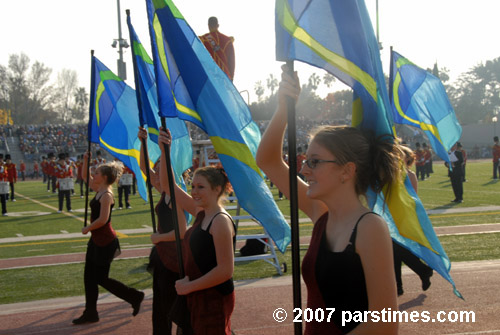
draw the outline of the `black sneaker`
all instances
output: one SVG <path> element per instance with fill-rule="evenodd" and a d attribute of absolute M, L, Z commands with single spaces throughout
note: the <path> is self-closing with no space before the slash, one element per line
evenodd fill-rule
<path fill-rule="evenodd" d="M 425 291 L 431 286 L 430 278 L 431 278 L 433 274 L 433 270 L 431 268 L 424 277 L 421 277 L 422 285 L 422 290 Z"/>
<path fill-rule="evenodd" d="M 133 309 L 133 311 L 132 315 L 135 316 L 139 313 L 140 307 L 145 295 L 144 292 L 140 291 L 139 290 L 136 300 L 131 304 Z"/>
<path fill-rule="evenodd" d="M 72 323 L 76 325 L 88 323 L 94 323 L 99 321 L 98 313 L 97 312 L 93 313 L 87 313 L 85 310 L 82 315 L 79 318 L 72 320 Z"/>

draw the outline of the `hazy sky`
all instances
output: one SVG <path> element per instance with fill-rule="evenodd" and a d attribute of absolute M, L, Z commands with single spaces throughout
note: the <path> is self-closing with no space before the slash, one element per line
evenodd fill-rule
<path fill-rule="evenodd" d="M 118 35 L 117 0 L 111 0 L 22 0 L 0 0 L 0 64 L 7 65 L 9 55 L 24 52 L 33 61 L 38 60 L 53 69 L 53 81 L 62 68 L 77 70 L 80 85 L 89 90 L 90 74 L 90 50 L 94 49 L 97 57 L 116 73 L 117 49 L 111 48 L 111 44 Z M 379 0 L 380 39 L 383 45 L 382 58 L 383 67 L 388 74 L 389 50 L 390 45 L 401 54 L 423 68 L 432 67 L 436 60 L 440 67 L 450 68 L 452 80 L 478 63 L 500 56 L 500 46 L 498 42 L 500 2 L 496 0 Z M 197 34 L 201 35 L 207 32 L 207 20 L 209 16 L 218 16 L 221 32 L 235 38 L 236 64 L 235 84 L 239 91 L 247 90 L 251 92 L 251 100 L 255 100 L 254 87 L 258 79 L 264 82 L 270 73 L 279 76 L 281 64 L 275 61 L 274 42 L 274 0 L 174 0 L 180 11 Z M 122 36 L 128 40 L 125 9 L 130 9 L 134 26 L 141 40 L 145 45 L 149 44 L 145 0 L 121 0 Z M 307 65 L 296 65 L 303 83 L 313 71 L 323 76 L 323 71 Z M 128 84 L 133 83 L 132 62 L 129 47 L 123 57 L 127 64 Z M 365 0 L 374 26 L 376 0 Z"/>

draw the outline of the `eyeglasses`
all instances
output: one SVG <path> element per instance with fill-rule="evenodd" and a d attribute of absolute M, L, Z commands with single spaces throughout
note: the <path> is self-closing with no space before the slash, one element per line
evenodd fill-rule
<path fill-rule="evenodd" d="M 338 161 L 334 160 L 330 160 L 312 159 L 302 160 L 302 164 L 306 164 L 310 169 L 315 169 L 318 164 L 323 163 L 334 163 L 339 164 Z"/>

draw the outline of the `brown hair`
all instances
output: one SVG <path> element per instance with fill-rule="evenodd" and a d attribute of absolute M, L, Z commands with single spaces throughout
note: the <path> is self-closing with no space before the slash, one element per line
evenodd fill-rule
<path fill-rule="evenodd" d="M 200 175 L 206 178 L 212 189 L 214 189 L 218 186 L 221 186 L 221 191 L 218 196 L 219 199 L 224 193 L 230 193 L 232 190 L 229 180 L 225 171 L 221 166 L 215 167 L 217 166 L 207 166 L 205 167 L 199 168 L 194 172 L 194 176 Z"/>
<path fill-rule="evenodd" d="M 355 190 L 358 195 L 365 195 L 370 186 L 378 194 L 386 185 L 390 188 L 391 184 L 399 178 L 401 165 L 400 164 L 403 154 L 391 135 L 383 136 L 376 138 L 371 134 L 364 132 L 352 127 L 344 126 L 324 126 L 317 129 L 312 135 L 312 140 L 324 147 L 333 154 L 342 166 L 352 161 L 356 166 Z"/>
<path fill-rule="evenodd" d="M 101 165 L 97 168 L 106 179 L 107 184 L 109 185 L 113 184 L 116 180 L 120 178 L 123 172 L 123 168 L 124 168 L 122 163 L 118 161 L 113 161 L 115 162 L 106 163 Z"/>

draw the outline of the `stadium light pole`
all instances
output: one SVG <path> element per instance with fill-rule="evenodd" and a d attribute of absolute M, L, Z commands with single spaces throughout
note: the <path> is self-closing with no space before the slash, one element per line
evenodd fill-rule
<path fill-rule="evenodd" d="M 118 23 L 118 39 L 114 39 L 112 44 L 111 46 L 115 49 L 118 45 L 118 50 L 119 58 L 117 61 L 118 75 L 121 79 L 126 80 L 126 64 L 123 60 L 123 48 L 127 48 L 130 46 L 127 42 L 127 40 L 122 38 L 121 23 L 120 4 L 120 0 L 117 0 Z"/>

